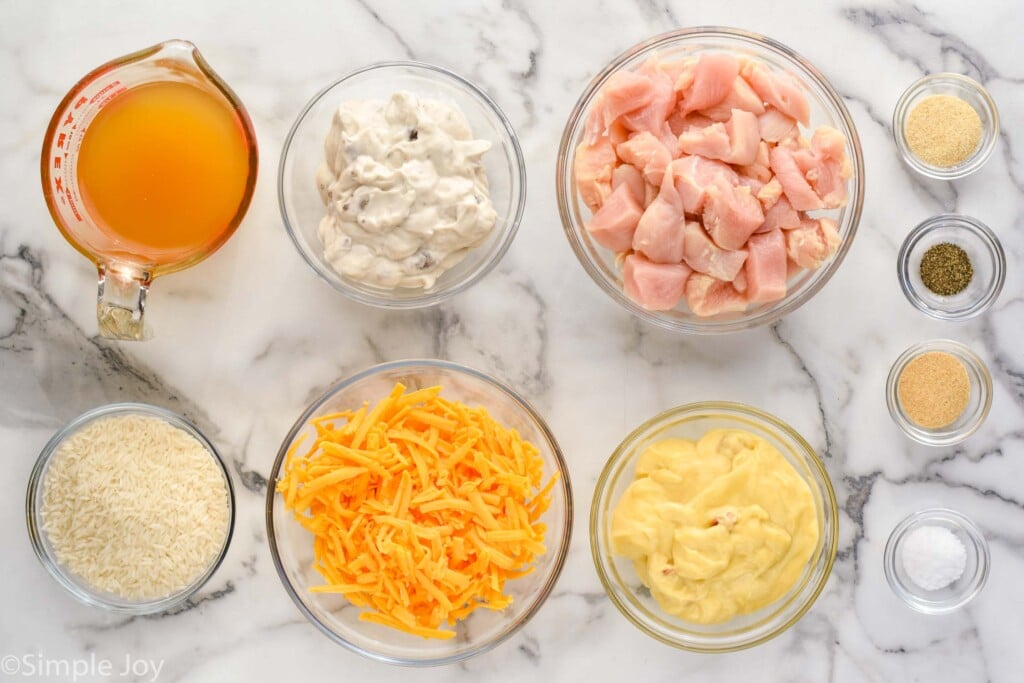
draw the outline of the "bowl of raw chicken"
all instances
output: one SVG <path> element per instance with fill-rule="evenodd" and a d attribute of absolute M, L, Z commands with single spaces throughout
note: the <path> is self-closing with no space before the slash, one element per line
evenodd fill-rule
<path fill-rule="evenodd" d="M 570 244 L 587 273 L 610 296 L 637 317 L 671 330 L 700 334 L 733 332 L 771 323 L 801 306 L 825 285 L 851 246 L 862 210 L 864 183 L 863 156 L 854 123 L 840 96 L 817 69 L 791 49 L 769 38 L 733 29 L 706 27 L 669 32 L 633 47 L 612 61 L 589 83 L 570 116 L 561 140 L 556 177 L 560 215 Z"/>

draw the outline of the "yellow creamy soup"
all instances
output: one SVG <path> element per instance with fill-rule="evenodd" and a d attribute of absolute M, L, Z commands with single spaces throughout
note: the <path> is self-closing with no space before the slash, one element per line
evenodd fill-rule
<path fill-rule="evenodd" d="M 674 438 L 653 443 L 638 457 L 636 476 L 613 511 L 611 538 L 613 553 L 630 559 L 641 579 L 664 611 L 692 623 L 710 624 L 724 622 L 736 616 L 754 612 L 785 595 L 801 575 L 819 540 L 819 525 L 810 489 L 783 455 L 768 442 L 746 431 L 715 429 L 696 441 Z"/>

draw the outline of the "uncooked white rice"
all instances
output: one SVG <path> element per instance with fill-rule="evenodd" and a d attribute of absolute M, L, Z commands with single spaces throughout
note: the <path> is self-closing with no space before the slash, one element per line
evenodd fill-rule
<path fill-rule="evenodd" d="M 69 437 L 54 455 L 45 475 L 42 511 L 44 529 L 60 563 L 91 586 L 131 600 L 151 600 L 167 596 L 191 584 L 210 566 L 224 543 L 229 523 L 229 497 L 222 473 L 205 447 L 192 435 L 154 416 L 124 415 L 98 419 Z"/>

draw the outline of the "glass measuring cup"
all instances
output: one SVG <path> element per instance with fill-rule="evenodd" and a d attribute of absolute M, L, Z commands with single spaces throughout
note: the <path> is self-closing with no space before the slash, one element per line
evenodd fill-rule
<path fill-rule="evenodd" d="M 144 317 L 146 295 L 153 278 L 192 266 L 217 250 L 237 229 L 251 201 L 256 180 L 258 157 L 256 137 L 248 115 L 239 99 L 211 69 L 191 42 L 171 40 L 108 62 L 83 77 L 62 100 L 50 121 L 42 147 L 41 170 L 43 191 L 50 214 L 66 240 L 98 267 L 97 315 L 99 331 L 102 337 L 123 340 L 142 340 L 151 336 Z M 239 165 L 245 175 L 243 188 L 240 173 L 237 178 L 238 207 L 229 199 L 227 215 L 233 214 L 218 227 L 183 246 L 147 245 L 144 239 L 149 226 L 140 225 L 132 233 L 144 236 L 135 240 L 113 230 L 84 195 L 79 175 L 83 141 L 100 113 L 114 102 L 123 107 L 125 93 L 139 93 L 138 87 L 161 84 L 184 84 L 225 113 L 230 112 L 231 129 L 236 136 Z M 153 183 L 160 183 L 159 169 L 153 169 Z M 199 145 L 199 141 L 182 139 L 182 145 Z"/>

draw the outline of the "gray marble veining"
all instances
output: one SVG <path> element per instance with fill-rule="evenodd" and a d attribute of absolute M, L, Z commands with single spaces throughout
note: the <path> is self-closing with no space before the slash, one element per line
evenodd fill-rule
<path fill-rule="evenodd" d="M 0 2 L 0 183 L 5 201 L 0 223 L 0 428 L 7 457 L 0 536 L 6 542 L 0 586 L 0 656 L 147 658 L 165 661 L 159 681 L 402 680 L 784 681 L 926 681 L 1016 683 L 1024 665 L 1024 349 L 1024 281 L 1023 71 L 1018 50 L 1024 23 L 1015 2 L 743 2 L 624 0 L 548 2 L 353 0 L 299 3 L 241 2 L 115 3 Z M 712 340 L 674 336 L 631 319 L 589 282 L 563 238 L 554 198 L 554 157 L 566 117 L 585 84 L 607 61 L 634 43 L 676 26 L 726 24 L 765 33 L 793 47 L 822 69 L 847 101 L 865 147 L 867 190 L 864 216 L 851 253 L 832 281 L 808 305 L 772 327 Z M 283 435 L 305 405 L 335 379 L 380 361 L 416 356 L 451 358 L 502 377 L 531 399 L 547 418 L 570 462 L 578 506 L 569 561 L 553 596 L 522 632 L 489 654 L 446 669 L 407 672 L 364 660 L 330 643 L 299 615 L 281 587 L 270 559 L 262 520 L 266 478 Z M 593 486 L 605 458 L 628 431 L 655 412 L 683 402 L 715 398 L 743 401 L 769 409 L 803 433 L 822 455 L 840 501 L 840 549 L 831 580 L 812 610 L 784 636 L 752 650 L 722 657 L 676 652 L 641 635 L 608 603 L 591 564 L 586 523 Z M 408 313 L 361 309 L 318 281 L 291 249 L 277 213 L 275 178 L 282 140 L 303 103 L 328 81 L 367 62 L 411 58 L 442 64 L 473 79 L 499 102 L 517 128 L 529 168 L 528 208 L 519 235 L 502 264 L 472 290 L 434 309 Z M 115 56 L 172 37 L 191 38 L 247 105 L 261 143 L 261 172 L 253 204 L 238 234 L 214 257 L 186 272 L 156 281 L 148 308 L 158 337 L 140 346 L 108 343 L 95 336 L 93 271 L 52 226 L 37 181 L 39 148 L 49 116 L 62 95 L 87 70 Z M 235 479 L 239 514 L 230 555 L 208 585 L 191 603 L 169 614 L 128 620 L 76 604 L 42 571 L 27 542 L 22 507 L 24 488 L 37 452 L 58 426 L 87 408 L 115 400 L 142 400 L 175 409 L 197 422 L 223 450 Z M 954 325 L 925 320 L 904 301 L 895 278 L 895 254 L 908 229 L 933 213 L 954 210 L 975 216 L 994 228 L 1007 250 L 1009 269 L 1003 296 L 983 319 Z M 978 174 L 952 184 L 924 181 L 901 165 L 891 138 L 891 111 L 902 89 L 926 72 L 959 71 L 985 82 L 999 106 L 1004 125 L 995 155 Z M 993 411 L 982 430 L 960 446 L 936 450 L 914 445 L 899 433 L 885 410 L 884 383 L 890 363 L 909 344 L 936 336 L 970 344 L 988 362 L 995 384 Z M 976 519 L 991 543 L 993 567 L 988 587 L 966 610 L 944 618 L 912 613 L 889 592 L 880 560 L 888 532 L 905 514 L 933 504 L 953 507 Z"/>

